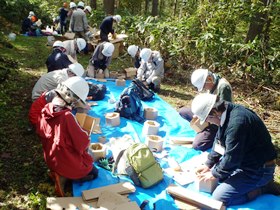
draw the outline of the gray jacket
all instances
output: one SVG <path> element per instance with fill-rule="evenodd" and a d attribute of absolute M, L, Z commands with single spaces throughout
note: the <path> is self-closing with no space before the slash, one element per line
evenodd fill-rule
<path fill-rule="evenodd" d="M 87 31 L 88 27 L 88 23 L 87 18 L 85 13 L 82 9 L 78 8 L 76 11 L 75 9 L 71 17 L 70 24 L 70 28 L 72 31 L 73 32 L 83 32 Z"/>

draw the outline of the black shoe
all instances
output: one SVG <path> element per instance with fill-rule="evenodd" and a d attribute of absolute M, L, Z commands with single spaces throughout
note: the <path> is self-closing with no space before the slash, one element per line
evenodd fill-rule
<path fill-rule="evenodd" d="M 267 194 L 280 195 L 280 184 L 272 180 L 272 181 L 269 182 L 269 183 L 262 187 L 262 194 Z"/>

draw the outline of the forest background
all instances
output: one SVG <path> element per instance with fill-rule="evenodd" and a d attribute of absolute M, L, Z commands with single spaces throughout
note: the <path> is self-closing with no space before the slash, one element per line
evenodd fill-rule
<path fill-rule="evenodd" d="M 98 27 L 104 17 L 109 14 L 119 14 L 123 17 L 121 23 L 117 27 L 117 33 L 125 33 L 129 36 L 125 44 L 125 49 L 130 43 L 160 51 L 165 61 L 165 78 L 160 96 L 176 109 L 183 105 L 189 105 L 196 93 L 189 80 L 191 72 L 198 68 L 207 68 L 229 80 L 233 88 L 235 102 L 246 106 L 256 111 L 266 124 L 272 136 L 273 141 L 279 151 L 280 145 L 280 111 L 280 94 L 279 90 L 280 78 L 280 37 L 279 33 L 280 23 L 280 0 L 239 0 L 233 1 L 221 0 L 96 0 L 83 1 L 94 9 L 89 19 L 90 27 Z M 50 51 L 46 46 L 46 37 L 26 37 L 19 35 L 21 22 L 31 10 L 43 21 L 43 27 L 51 25 L 64 1 L 56 0 L 0 0 L 0 132 L 0 176 L 0 209 L 44 209 L 46 197 L 54 195 L 53 185 L 47 176 L 40 143 L 35 134 L 26 133 L 27 115 L 31 102 L 30 96 L 32 88 L 39 76 L 46 72 L 45 61 Z M 132 62 L 128 55 L 124 53 L 112 63 L 112 69 L 116 70 L 131 66 Z M 79 55 L 79 61 L 86 67 L 89 57 L 84 55 Z M 17 34 L 16 41 L 12 42 L 6 37 L 11 31 Z M 280 179 L 279 170 L 277 168 L 276 181 Z"/>

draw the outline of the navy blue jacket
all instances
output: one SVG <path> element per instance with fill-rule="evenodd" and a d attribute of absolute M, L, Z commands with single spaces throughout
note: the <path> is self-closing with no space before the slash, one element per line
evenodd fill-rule
<path fill-rule="evenodd" d="M 219 127 L 212 150 L 209 155 L 206 164 L 210 169 L 213 165 L 212 173 L 214 177 L 218 178 L 222 181 L 232 174 L 237 169 L 253 172 L 264 165 L 265 162 L 275 159 L 277 155 L 276 151 L 271 141 L 271 137 L 266 127 L 261 119 L 252 111 L 240 105 L 233 104 L 229 102 L 226 102 L 227 105 L 226 118 L 224 125 Z M 215 152 L 213 149 L 218 141 L 225 149 L 225 153 L 223 156 Z"/>
<path fill-rule="evenodd" d="M 110 33 L 114 34 L 112 33 L 114 33 L 113 24 L 113 16 L 107 16 L 109 17 L 105 17 L 102 22 L 100 26 L 100 28 L 101 32 L 108 35 Z"/>
<path fill-rule="evenodd" d="M 52 53 L 53 54 L 50 54 L 46 61 L 46 65 L 47 65 L 48 72 L 61 69 L 66 68 L 72 63 L 69 59 L 67 55 L 62 52 L 62 51 L 58 49 L 54 49 Z"/>

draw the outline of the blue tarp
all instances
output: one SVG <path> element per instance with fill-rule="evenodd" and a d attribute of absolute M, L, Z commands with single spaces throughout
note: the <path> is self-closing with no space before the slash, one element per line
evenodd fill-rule
<path fill-rule="evenodd" d="M 193 156 L 201 154 L 201 152 L 184 147 L 171 145 L 168 141 L 170 136 L 176 136 L 195 137 L 195 132 L 190 127 L 188 122 L 181 118 L 175 109 L 173 108 L 156 94 L 154 99 L 149 102 L 143 102 L 143 107 L 155 107 L 158 111 L 158 116 L 156 120 L 160 125 L 160 127 L 158 135 L 164 138 L 164 149 L 168 152 L 168 156 L 175 158 L 177 162 L 181 163 L 193 157 Z M 108 141 L 112 137 L 121 137 L 126 134 L 131 135 L 135 140 L 137 139 L 144 143 L 145 139 L 142 132 L 143 124 L 123 118 L 121 118 L 121 124 L 117 127 L 106 126 L 104 114 L 114 111 L 115 104 L 110 102 L 110 100 L 117 100 L 125 87 L 118 86 L 117 87 L 113 81 L 107 81 L 105 84 L 107 87 L 106 97 L 101 101 L 97 101 L 98 105 L 91 108 L 89 115 L 101 118 L 101 122 L 100 123 L 102 134 L 91 134 L 91 142 L 98 142 L 98 136 L 105 136 Z M 172 197 L 165 190 L 170 184 L 174 184 L 172 178 L 165 174 L 163 181 L 151 188 L 147 189 L 136 187 L 136 192 L 128 196 L 132 201 L 136 201 L 140 205 L 145 200 L 149 200 L 149 205 L 145 209 L 153 209 L 153 205 L 156 204 L 156 209 L 167 210 L 178 209 Z M 111 172 L 97 166 L 99 170 L 99 174 L 98 178 L 92 181 L 81 183 L 73 182 L 73 196 L 81 196 L 83 190 L 86 190 L 118 183 L 118 182 L 131 181 L 125 177 L 118 178 L 112 175 Z M 264 209 L 276 210 L 280 209 L 280 197 L 271 195 L 264 195 L 251 202 L 241 205 L 228 207 L 227 210 L 237 210 L 241 209 L 252 210 L 266 210 Z M 165 160 L 160 160 L 160 163 L 163 168 L 169 167 Z M 195 191 L 193 183 L 183 187 L 185 187 Z M 131 81 L 126 81 L 126 86 L 128 86 Z M 207 196 L 212 196 L 209 194 L 200 192 Z M 94 83 L 100 83 L 95 81 L 90 81 Z"/>

